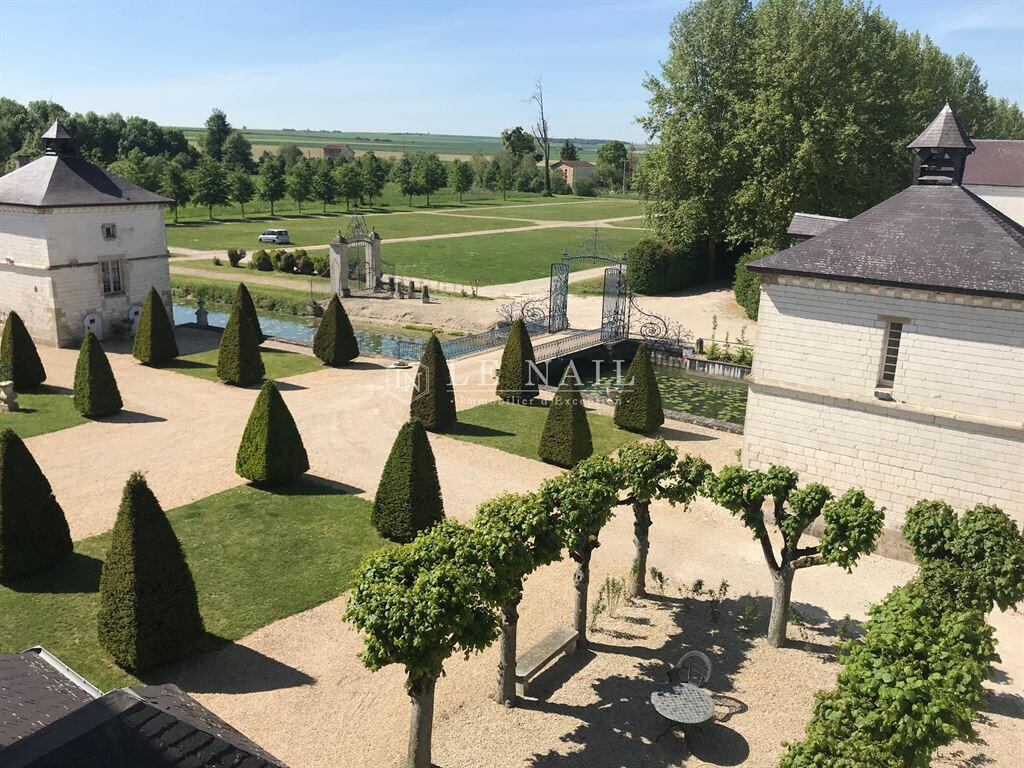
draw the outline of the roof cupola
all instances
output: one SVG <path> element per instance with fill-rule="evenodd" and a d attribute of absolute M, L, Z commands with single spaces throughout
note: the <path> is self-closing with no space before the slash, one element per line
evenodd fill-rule
<path fill-rule="evenodd" d="M 65 156 L 78 154 L 77 153 L 74 137 L 68 130 L 59 120 L 55 120 L 48 130 L 42 134 L 45 154 Z"/>
<path fill-rule="evenodd" d="M 966 158 L 976 148 L 961 126 L 948 102 L 929 125 L 908 147 L 912 152 L 914 160 L 912 185 L 960 185 L 962 181 Z"/>

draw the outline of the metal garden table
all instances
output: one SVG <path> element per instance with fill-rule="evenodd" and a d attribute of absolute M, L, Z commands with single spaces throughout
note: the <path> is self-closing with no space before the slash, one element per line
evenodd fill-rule
<path fill-rule="evenodd" d="M 656 711 L 669 721 L 670 725 L 658 738 L 662 737 L 676 724 L 682 725 L 686 737 L 686 726 L 699 725 L 713 719 L 715 711 L 713 701 L 707 692 L 695 685 L 688 683 L 677 683 L 652 692 L 650 696 L 650 700 Z"/>

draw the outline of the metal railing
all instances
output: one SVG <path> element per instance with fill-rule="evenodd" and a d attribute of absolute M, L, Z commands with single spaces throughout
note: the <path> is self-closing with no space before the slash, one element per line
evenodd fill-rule
<path fill-rule="evenodd" d="M 534 349 L 534 357 L 536 362 L 542 362 L 573 354 L 602 344 L 602 329 L 594 329 L 581 331 L 570 335 L 537 345 Z"/>

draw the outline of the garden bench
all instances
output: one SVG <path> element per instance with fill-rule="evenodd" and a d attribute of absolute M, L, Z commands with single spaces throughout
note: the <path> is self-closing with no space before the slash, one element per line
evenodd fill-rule
<path fill-rule="evenodd" d="M 566 651 L 575 648 L 577 637 L 577 632 L 569 628 L 561 627 L 552 631 L 544 638 L 516 660 L 516 687 L 518 696 L 526 696 L 530 681 L 557 656 Z"/>

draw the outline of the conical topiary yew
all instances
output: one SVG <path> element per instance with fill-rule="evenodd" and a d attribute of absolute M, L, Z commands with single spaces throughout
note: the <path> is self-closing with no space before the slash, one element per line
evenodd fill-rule
<path fill-rule="evenodd" d="M 46 570 L 69 555 L 72 550 L 72 542 L 64 513 L 53 495 L 51 486 L 19 436 L 12 429 L 2 429 L 0 433 L 0 582 L 5 583 L 17 578 Z"/>
<path fill-rule="evenodd" d="M 261 380 L 265 372 L 264 365 L 260 353 L 255 329 L 244 313 L 241 307 L 242 302 L 237 297 L 222 337 L 218 356 L 217 375 L 221 381 L 240 386 L 247 386 Z"/>
<path fill-rule="evenodd" d="M 308 458 L 295 422 L 291 414 L 273 381 L 267 381 L 263 386 L 249 417 L 236 457 L 236 473 L 253 482 L 268 486 L 274 486 L 292 482 L 309 469 Z"/>
<path fill-rule="evenodd" d="M 263 334 L 254 302 L 250 293 L 244 283 L 239 283 L 236 292 L 235 304 L 239 304 L 245 317 L 249 319 L 255 331 L 255 335 L 258 344 L 266 340 L 266 336 Z"/>
<path fill-rule="evenodd" d="M 427 430 L 441 433 L 457 421 L 454 391 L 448 366 L 442 347 L 436 336 L 432 334 L 423 351 L 415 379 L 410 408 L 410 418 L 420 421 Z"/>
<path fill-rule="evenodd" d="M 120 411 L 123 404 L 113 372 L 99 340 L 91 331 L 87 331 L 79 353 L 75 372 L 73 401 L 77 410 L 84 416 L 91 418 L 100 418 L 112 415 Z"/>
<path fill-rule="evenodd" d="M 156 367 L 164 365 L 177 357 L 179 353 L 173 327 L 161 297 L 155 288 L 151 288 L 146 298 L 140 315 L 133 347 L 133 356 L 145 365 Z"/>
<path fill-rule="evenodd" d="M 534 363 L 534 353 L 529 334 L 524 321 L 521 317 L 513 323 L 502 355 L 497 387 L 497 395 L 506 401 L 519 403 L 532 401 L 538 395 L 538 385 L 535 372 L 532 367 Z"/>
<path fill-rule="evenodd" d="M 46 380 L 46 373 L 33 341 L 19 315 L 12 310 L 8 315 L 0 341 L 0 363 L 4 363 L 9 367 L 15 390 L 22 392 L 37 388 Z"/>
<path fill-rule="evenodd" d="M 125 486 L 110 545 L 101 573 L 98 627 L 100 643 L 119 666 L 133 672 L 140 672 L 187 655 L 204 633 L 194 581 L 180 543 L 163 511 L 141 473 L 133 473 Z"/>
<path fill-rule="evenodd" d="M 649 434 L 665 422 L 660 392 L 647 347 L 640 344 L 627 371 L 614 412 L 614 423 L 621 428 L 636 433 Z"/>
<path fill-rule="evenodd" d="M 371 521 L 381 536 L 399 542 L 409 542 L 421 531 L 428 529 L 444 518 L 443 502 L 434 458 L 425 429 L 418 420 L 410 420 L 400 429 L 384 468 L 374 501 Z"/>
<path fill-rule="evenodd" d="M 313 353 L 327 365 L 336 366 L 347 364 L 360 355 L 359 346 L 351 323 L 338 296 L 333 294 L 315 335 L 313 345 Z"/>
<path fill-rule="evenodd" d="M 551 403 L 539 444 L 538 455 L 543 461 L 570 469 L 593 453 L 592 437 L 581 395 L 574 381 L 575 371 L 570 365 Z"/>

